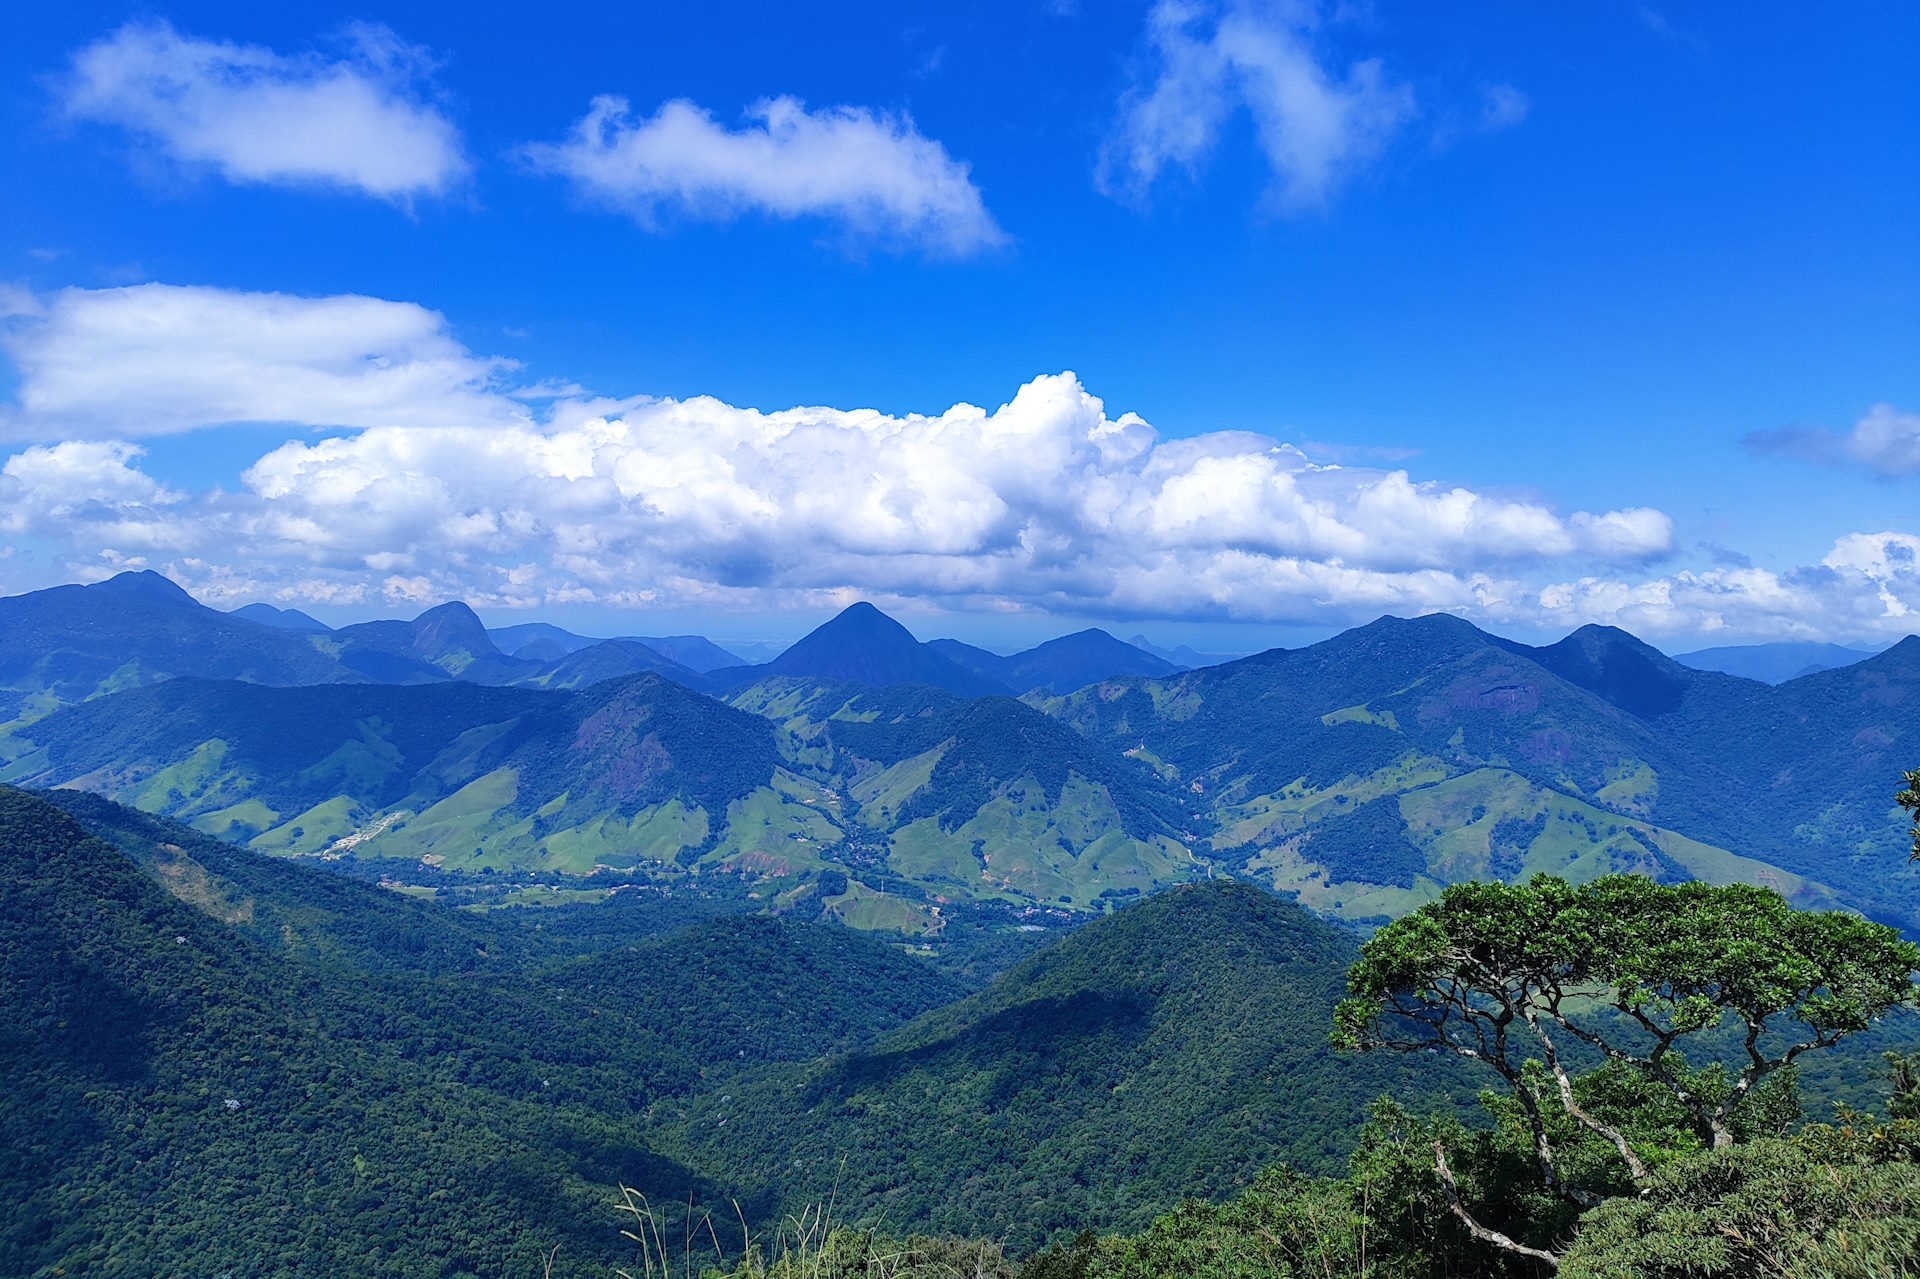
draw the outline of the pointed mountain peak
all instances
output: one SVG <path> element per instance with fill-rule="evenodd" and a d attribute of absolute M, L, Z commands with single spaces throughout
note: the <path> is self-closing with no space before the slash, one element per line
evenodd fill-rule
<path fill-rule="evenodd" d="M 796 656 L 803 658 L 816 650 L 828 650 L 847 644 L 880 645 L 902 650 L 922 647 L 906 627 L 870 603 L 861 600 L 849 606 L 798 641 L 776 660 L 776 665 Z"/>
<path fill-rule="evenodd" d="M 864 600 L 849 607 L 790 647 L 764 669 L 770 675 L 825 679 L 881 687 L 908 684 L 925 684 L 970 696 L 1008 692 L 1002 684 L 959 665 L 930 646 L 920 643 L 902 624 Z"/>
<path fill-rule="evenodd" d="M 1631 653 L 1656 664 L 1678 665 L 1673 659 L 1626 630 L 1610 625 L 1590 623 L 1580 627 L 1553 647 L 1572 646 L 1589 653 Z"/>
<path fill-rule="evenodd" d="M 869 602 L 859 601 L 848 606 L 808 636 L 824 634 L 855 634 L 877 636 L 908 643 L 919 643 L 905 626 Z"/>
<path fill-rule="evenodd" d="M 1057 695 L 1109 679 L 1133 677 L 1160 678 L 1178 673 L 1179 667 L 1166 659 L 1127 643 L 1098 628 L 1089 628 L 1051 640 L 1006 659 L 1003 680 L 1020 689 L 1042 688 Z"/>

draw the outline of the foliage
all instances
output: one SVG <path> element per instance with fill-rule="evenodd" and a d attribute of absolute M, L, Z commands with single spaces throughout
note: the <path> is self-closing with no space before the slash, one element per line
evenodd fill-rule
<path fill-rule="evenodd" d="M 623 1236 L 639 1251 L 639 1262 L 613 1272 L 621 1279 L 669 1279 L 676 1273 L 690 1277 L 698 1264 L 702 1279 L 1016 1279 L 1016 1268 L 997 1242 L 929 1235 L 892 1236 L 874 1229 L 846 1226 L 834 1216 L 835 1202 L 805 1205 L 776 1225 L 769 1240 L 756 1237 L 737 1204 L 733 1205 L 740 1241 L 739 1251 L 729 1254 L 714 1216 L 689 1204 L 662 1211 L 642 1193 L 622 1184 L 618 1204 Z M 731 1242 L 733 1222 L 727 1222 L 727 1242 Z"/>
<path fill-rule="evenodd" d="M 1920 1271 L 1920 1164 L 1824 1163 L 1801 1141 L 1765 1139 L 1681 1160 L 1651 1175 L 1640 1194 L 1615 1198 L 1587 1213 L 1559 1271 L 1563 1279 L 1755 1279 L 1878 1279 Z"/>
<path fill-rule="evenodd" d="M 1909 860 L 1920 861 L 1920 770 L 1911 770 L 1904 773 L 1905 788 L 1895 795 L 1896 804 L 1911 814 L 1913 830 L 1913 847 Z"/>
<path fill-rule="evenodd" d="M 1520 875 L 1529 849 L 1546 828 L 1549 813 L 1542 811 L 1527 819 L 1510 815 L 1499 817 L 1489 835 L 1489 873 L 1492 878 L 1510 882 Z"/>
<path fill-rule="evenodd" d="M 946 730 L 954 745 L 941 755 L 927 786 L 911 798 L 897 819 L 900 825 L 923 816 L 938 816 L 946 830 L 959 826 L 1004 785 L 1029 778 L 1037 782 L 1045 795 L 1056 798 L 1074 773 L 1102 788 L 1117 808 L 1123 829 L 1135 838 L 1177 833 L 1183 824 L 1182 808 L 1146 770 L 1099 750 L 1067 728 L 1013 699 L 989 698 L 966 704 L 947 717 Z"/>
<path fill-rule="evenodd" d="M 1385 928 L 1365 945 L 1336 1018 L 1335 1040 L 1350 1048 L 1451 1052 L 1497 1072 L 1526 1113 L 1545 1181 L 1577 1202 L 1590 1203 L 1605 1188 L 1572 1179 L 1556 1159 L 1546 1114 L 1553 1107 L 1614 1147 L 1631 1179 L 1644 1181 L 1652 1150 L 1599 1107 L 1584 1106 L 1574 1086 L 1578 1049 L 1601 1056 L 1622 1084 L 1648 1087 L 1709 1145 L 1728 1146 L 1757 1086 L 1807 1052 L 1830 1046 L 1912 997 L 1920 950 L 1887 928 L 1846 914 L 1793 911 L 1773 892 L 1741 886 L 1661 885 L 1632 876 L 1607 877 L 1577 888 L 1552 877 L 1536 876 L 1525 885 L 1473 884 L 1450 886 L 1440 900 Z M 1688 1065 L 1685 1048 L 1731 1019 L 1741 1050 L 1735 1061 Z"/>
<path fill-rule="evenodd" d="M 1616 878 L 1459 886 L 1357 947 L 1346 934 L 1261 890 L 1227 881 L 1160 894 L 1044 945 L 975 992 L 896 945 L 794 917 L 697 916 L 748 904 L 727 896 L 583 910 L 460 912 L 252 853 L 85 794 L 40 797 L 0 788 L 0 1190 L 0 1273 L 534 1274 L 560 1243 L 555 1274 L 708 1272 L 732 1279 L 977 1276 L 1030 1279 L 1325 1277 L 1542 1279 L 1557 1255 L 1562 1274 L 1630 1278 L 1900 1274 L 1920 1266 L 1920 1053 L 1892 1054 L 1889 1114 L 1800 1125 L 1794 1075 L 1912 995 L 1916 948 L 1857 916 L 1796 911 L 1767 891 Z M 605 1209 L 614 1184 L 685 1209 L 618 1240 Z M 955 911 L 982 965 L 1032 942 Z M 1470 1123 L 1461 1056 L 1501 1079 Z M 1357 1060 L 1331 1056 L 1320 1031 L 1330 1017 L 1345 1045 L 1412 1050 Z M 717 1226 L 738 1197 L 739 1247 Z M 805 1206 L 831 1176 L 829 1207 Z"/>
<path fill-rule="evenodd" d="M 474 810 L 456 852 L 495 843 L 528 865 L 545 865 L 550 834 L 615 818 L 624 837 L 626 818 L 671 801 L 708 815 L 713 836 L 733 803 L 772 783 L 780 761 L 771 724 L 656 676 L 641 675 L 563 694 L 450 682 L 422 686 L 338 685 L 292 688 L 180 679 L 63 709 L 29 728 L 45 762 L 21 775 L 37 784 L 59 784 L 83 777 L 115 798 L 205 824 L 239 812 L 243 838 L 273 830 L 283 846 L 298 846 L 302 815 L 338 806 L 339 835 L 379 829 L 358 851 L 380 851 L 388 842 L 417 858 L 422 851 L 403 835 L 409 814 L 419 817 L 439 802 Z M 313 852 L 331 840 L 308 840 Z"/>

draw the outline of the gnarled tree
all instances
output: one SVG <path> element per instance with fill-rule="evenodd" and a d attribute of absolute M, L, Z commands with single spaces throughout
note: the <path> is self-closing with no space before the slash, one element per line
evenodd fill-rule
<path fill-rule="evenodd" d="M 1522 884 L 1470 883 L 1448 887 L 1441 898 L 1380 931 L 1366 944 L 1335 1017 L 1334 1042 L 1353 1050 L 1446 1051 L 1485 1065 L 1511 1089 L 1532 1136 L 1541 1177 L 1554 1192 L 1586 1208 L 1604 1198 L 1604 1190 L 1566 1174 L 1551 1134 L 1571 1122 L 1612 1146 L 1628 1179 L 1642 1187 L 1652 1173 L 1627 1126 L 1582 1102 L 1581 1070 L 1596 1065 L 1674 1103 L 1704 1143 L 1720 1150 L 1735 1143 L 1736 1115 L 1766 1081 L 1808 1052 L 1830 1046 L 1914 995 L 1920 951 L 1889 928 L 1844 913 L 1797 911 L 1771 890 L 1739 885 L 1659 884 L 1637 876 L 1610 876 L 1579 886 L 1545 875 Z M 1484 1239 L 1485 1235 L 1455 1197 L 1454 1212 Z M 1444 1152 L 1436 1149 L 1436 1175 L 1449 1183 Z"/>

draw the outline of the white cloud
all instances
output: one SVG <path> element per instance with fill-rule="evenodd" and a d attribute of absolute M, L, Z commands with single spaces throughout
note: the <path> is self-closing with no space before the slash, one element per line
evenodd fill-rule
<path fill-rule="evenodd" d="M 1502 83 L 1483 86 L 1478 106 L 1471 110 L 1454 109 L 1446 112 L 1434 128 L 1431 145 L 1435 151 L 1445 151 L 1466 136 L 1498 133 L 1520 126 L 1530 114 L 1531 102 L 1527 95 L 1512 85 Z"/>
<path fill-rule="evenodd" d="M 116 125 L 155 142 L 175 163 L 210 170 L 237 184 L 332 186 L 392 200 L 445 193 L 468 172 L 457 129 L 434 99 L 427 79 L 433 66 L 426 52 L 403 42 L 383 25 L 349 27 L 345 57 L 332 61 L 316 55 L 286 56 L 266 48 L 183 36 L 163 21 L 130 24 L 77 52 L 60 90 L 64 109 L 71 118 Z"/>
<path fill-rule="evenodd" d="M 1305 0 L 1274 4 L 1236 0 L 1220 5 L 1198 0 L 1159 0 L 1149 14 L 1147 36 L 1154 67 L 1149 83 L 1137 84 L 1123 101 L 1119 128 L 1102 155 L 1098 179 L 1107 191 L 1141 196 L 1171 167 L 1194 173 L 1216 146 L 1225 122 L 1242 106 L 1249 111 L 1274 179 L 1273 199 L 1284 209 L 1322 208 L 1352 176 L 1376 158 L 1416 109 L 1412 89 L 1389 78 L 1379 60 L 1359 60 L 1342 72 L 1327 66 L 1313 42 L 1318 10 Z"/>
<path fill-rule="evenodd" d="M 1856 465 L 1887 479 L 1920 476 L 1920 413 L 1901 410 L 1888 403 L 1878 403 L 1845 432 L 1819 428 L 1791 428 L 1750 433 L 1744 442 L 1754 452 L 1784 454 L 1830 465 Z"/>
<path fill-rule="evenodd" d="M 1844 445 L 1846 454 L 1855 462 L 1885 476 L 1908 476 L 1920 474 L 1920 413 L 1899 411 L 1889 404 L 1876 404 L 1848 433 Z"/>
<path fill-rule="evenodd" d="M 564 142 L 524 149 L 537 168 L 567 177 L 584 192 L 630 213 L 649 227 L 664 213 L 723 220 L 751 211 L 788 219 L 816 215 L 839 223 L 856 236 L 962 257 L 1003 243 L 1006 238 L 989 213 L 965 163 L 954 160 L 941 144 L 922 135 L 910 118 L 852 106 L 811 111 L 791 96 L 756 103 L 742 128 L 729 129 L 691 101 L 668 101 L 651 118 L 636 120 L 625 98 L 600 95 Z"/>
<path fill-rule="evenodd" d="M 313 298 L 148 284 L 111 290 L 63 290 L 37 302 L 34 311 L 0 331 L 0 345 L 21 373 L 17 406 L 0 410 L 0 433 L 41 440 L 70 435 L 129 439 L 233 422 L 272 422 L 321 427 L 472 425 L 526 421 L 526 411 L 495 391 L 510 362 L 475 357 L 449 335 L 443 316 L 419 306 L 356 296 Z"/>

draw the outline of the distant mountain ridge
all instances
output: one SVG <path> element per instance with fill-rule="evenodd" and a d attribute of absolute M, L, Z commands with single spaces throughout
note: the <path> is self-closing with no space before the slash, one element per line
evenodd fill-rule
<path fill-rule="evenodd" d="M 1158 678 L 1177 673 L 1182 667 L 1115 638 L 1103 630 L 1089 629 L 1060 637 L 1006 658 L 955 640 L 933 640 L 927 645 L 963 666 L 1020 694 L 1038 689 L 1061 694 L 1107 679 L 1130 677 Z"/>
<path fill-rule="evenodd" d="M 231 615 L 274 628 L 313 633 L 323 633 L 332 629 L 302 611 L 291 609 L 282 609 L 263 603 L 255 603 L 231 610 Z"/>
<path fill-rule="evenodd" d="M 1674 660 L 1694 669 L 1724 673 L 1776 684 L 1807 675 L 1855 664 L 1883 650 L 1847 647 L 1833 644 L 1806 642 L 1777 642 L 1764 644 L 1709 648 L 1675 655 Z"/>
<path fill-rule="evenodd" d="M 867 602 L 857 602 L 786 649 L 771 662 L 715 672 L 735 688 L 768 678 L 815 679 L 881 689 L 917 683 L 970 697 L 1020 694 L 1035 690 L 1062 693 L 1112 678 L 1165 676 L 1178 672 L 1178 666 L 1096 629 L 1082 630 L 1005 657 L 951 638 L 920 642 L 902 625 Z"/>
<path fill-rule="evenodd" d="M 137 571 L 89 585 L 64 586 L 0 599 L 0 685 L 46 695 L 52 702 L 71 701 L 177 674 L 281 684 L 315 683 L 362 678 L 339 664 L 309 636 L 207 609 L 168 579 L 150 571 Z"/>
<path fill-rule="evenodd" d="M 76 785 L 196 823 L 199 828 L 271 853 L 320 853 L 341 845 L 365 857 L 395 857 L 454 867 L 504 866 L 590 873 L 597 864 L 650 865 L 671 877 L 693 856 L 753 856 L 810 868 L 815 859 L 787 836 L 795 829 L 828 836 L 810 811 L 787 798 L 773 725 L 654 675 L 606 681 L 578 693 L 490 687 L 454 681 L 408 686 L 370 684 L 282 688 L 181 678 L 68 707 L 28 727 L 35 748 L 0 774 L 12 783 Z"/>
<path fill-rule="evenodd" d="M 552 659 L 514 657 L 501 651 L 469 606 L 456 602 L 436 606 L 409 620 L 380 620 L 331 629 L 302 613 L 259 604 L 226 613 L 206 607 L 159 573 L 142 569 L 86 586 L 64 586 L 0 600 L 0 761 L 10 758 L 4 739 L 8 721 L 25 722 L 57 706 L 174 677 L 232 679 L 283 687 L 331 683 L 429 683 L 457 679 L 480 684 L 574 687 L 583 681 L 651 672 L 696 687 L 706 687 L 705 675 L 635 641 L 584 641 Z M 702 655 L 698 637 L 680 637 L 686 652 Z"/>
<path fill-rule="evenodd" d="M 1223 664 L 1249 655 L 1245 653 L 1201 653 L 1186 645 L 1179 645 L 1171 649 L 1153 644 L 1144 635 L 1136 634 L 1129 639 L 1128 643 L 1182 669 L 1195 669 L 1207 666 Z"/>
<path fill-rule="evenodd" d="M 1437 615 L 1408 620 L 1387 618 L 1303 649 L 1275 651 L 1167 679 L 1046 700 L 1044 710 L 1161 768 L 1168 781 L 1205 797 L 1213 850 L 1320 908 L 1358 918 L 1399 914 L 1454 879 L 1551 871 L 1579 876 L 1617 869 L 1772 883 L 1806 905 L 1844 902 L 1910 928 L 1920 923 L 1920 877 L 1898 860 L 1900 828 L 1888 815 L 1888 785 L 1920 750 L 1920 727 L 1906 708 L 1920 702 L 1920 638 L 1855 665 L 1770 686 L 1685 667 L 1617 628 L 1586 627 L 1556 644 L 1538 648 L 1490 636 L 1456 618 Z M 1389 821 L 1362 841 L 1344 815 L 1384 795 L 1395 798 Z M 1369 849 L 1412 849 L 1377 862 Z M 1741 798 L 1764 785 L 1765 805 Z"/>
<path fill-rule="evenodd" d="M 740 657 L 698 635 L 661 636 L 619 636 L 607 641 L 580 635 L 546 623 L 524 623 L 489 629 L 489 636 L 502 651 L 512 656 L 548 662 L 603 643 L 612 642 L 643 645 L 668 660 L 702 675 L 712 670 L 743 664 Z"/>

